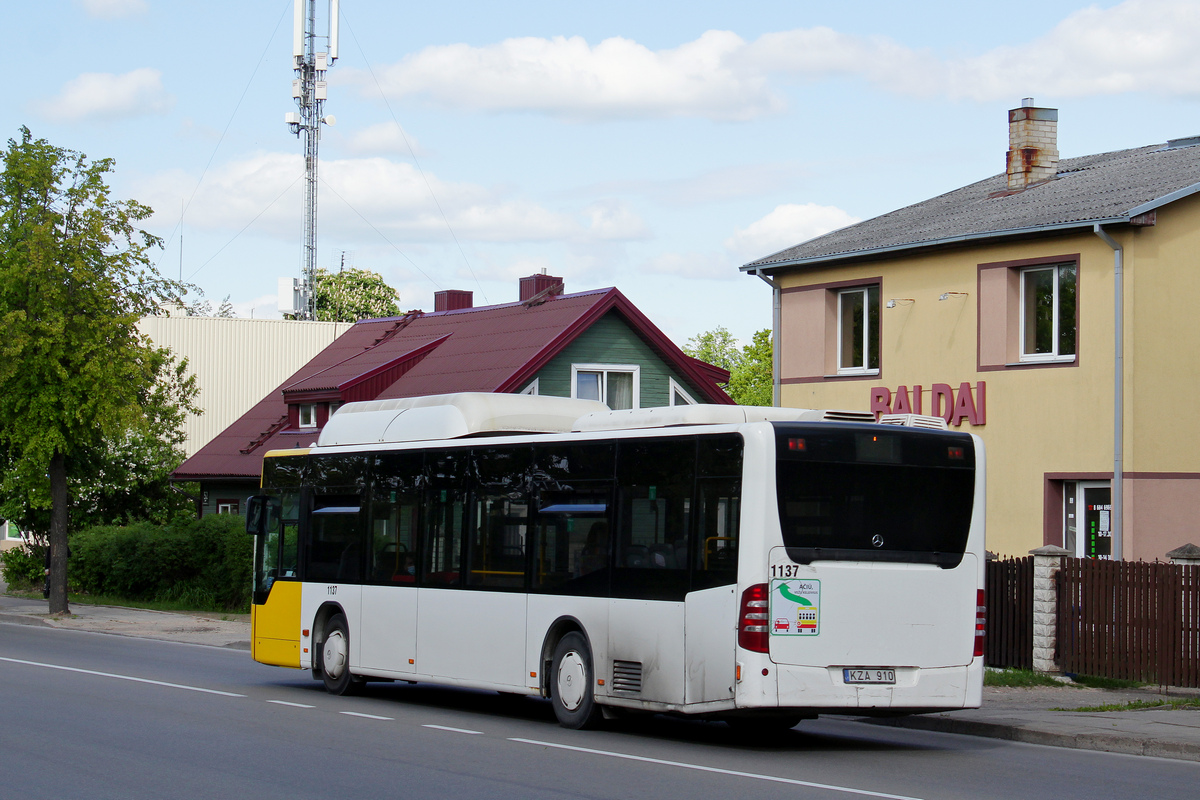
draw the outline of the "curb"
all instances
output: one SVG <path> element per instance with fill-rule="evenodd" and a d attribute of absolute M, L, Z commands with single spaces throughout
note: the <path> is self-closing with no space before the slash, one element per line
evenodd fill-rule
<path fill-rule="evenodd" d="M 1200 743 L 1156 740 L 1132 735 L 1091 732 L 1065 733 L 1046 731 L 1020 725 L 942 717 L 917 715 L 903 718 L 860 718 L 859 721 L 885 726 L 974 736 L 1041 745 L 1194 761 L 1200 761 Z"/>

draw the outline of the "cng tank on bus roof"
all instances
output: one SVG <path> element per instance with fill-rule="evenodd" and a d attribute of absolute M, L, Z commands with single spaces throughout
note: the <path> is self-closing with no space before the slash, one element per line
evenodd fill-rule
<path fill-rule="evenodd" d="M 541 396 L 473 392 L 348 403 L 340 407 L 321 431 L 317 446 L 324 447 L 446 439 L 491 432 L 568 432 L 579 417 L 596 412 L 608 413 L 606 405 L 597 401 Z"/>
<path fill-rule="evenodd" d="M 646 428 L 689 425 L 707 425 L 770 421 L 808 421 L 875 422 L 875 416 L 871 412 L 706 404 L 611 411 L 606 410 L 588 414 L 577 421 L 574 430 L 579 432 Z"/>

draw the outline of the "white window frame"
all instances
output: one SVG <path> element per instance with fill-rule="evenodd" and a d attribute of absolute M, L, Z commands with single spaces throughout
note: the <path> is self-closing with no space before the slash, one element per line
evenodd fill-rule
<path fill-rule="evenodd" d="M 316 417 L 316 403 L 309 404 L 298 404 L 298 428 L 317 428 Z M 306 413 L 306 409 L 308 413 L 308 422 L 305 421 Z"/>
<path fill-rule="evenodd" d="M 534 396 L 538 396 L 540 387 L 540 378 L 535 378 L 532 382 L 519 392 L 518 394 Z"/>
<path fill-rule="evenodd" d="M 1024 363 L 1073 362 L 1076 358 L 1076 354 L 1059 354 L 1060 322 L 1060 272 L 1063 267 L 1071 266 L 1075 267 L 1076 292 L 1076 303 L 1078 303 L 1078 290 L 1079 272 L 1077 264 L 1061 263 L 1034 266 L 1019 270 L 1018 278 L 1019 284 L 1019 306 L 1018 315 L 1019 337 L 1019 362 Z M 1049 353 L 1027 353 L 1026 288 L 1026 274 L 1040 271 L 1050 271 L 1053 277 L 1052 298 L 1052 333 L 1053 351 Z M 1077 316 L 1071 322 L 1076 325 L 1076 350 L 1078 350 Z"/>
<path fill-rule="evenodd" d="M 872 350 L 877 350 L 880 345 L 879 341 L 872 343 L 869 305 L 871 289 L 880 290 L 879 284 L 866 284 L 838 290 L 836 300 L 836 329 L 837 333 L 835 359 L 838 375 L 876 375 L 880 372 L 879 368 L 869 367 Z M 843 297 L 853 294 L 861 294 L 863 298 L 863 340 L 862 344 L 863 362 L 861 366 L 842 367 L 841 361 L 843 350 Z M 881 317 L 876 325 L 882 325 Z"/>
<path fill-rule="evenodd" d="M 579 372 L 601 372 L 601 382 L 600 393 L 602 398 L 607 398 L 607 379 L 609 373 L 632 373 L 632 409 L 640 409 L 640 365 L 629 364 L 572 363 L 571 368 L 571 382 L 570 386 L 571 398 L 578 398 L 578 390 L 577 378 Z"/>
<path fill-rule="evenodd" d="M 343 404 L 342 402 L 331 402 L 328 406 L 328 416 L 332 417 L 336 412 Z"/>
<path fill-rule="evenodd" d="M 669 406 L 676 406 L 675 398 L 677 393 L 685 399 L 688 405 L 699 403 L 692 397 L 690 393 L 685 390 L 681 384 L 669 377 L 669 390 L 668 394 L 669 400 Z"/>
<path fill-rule="evenodd" d="M 240 514 L 240 502 L 237 500 L 227 500 L 218 500 L 216 504 L 216 514 Z"/>

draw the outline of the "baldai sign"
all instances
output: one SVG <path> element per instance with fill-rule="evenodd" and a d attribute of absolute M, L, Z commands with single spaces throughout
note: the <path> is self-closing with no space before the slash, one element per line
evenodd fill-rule
<path fill-rule="evenodd" d="M 894 392 L 887 387 L 871 387 L 870 410 L 877 415 L 884 414 L 927 414 L 942 417 L 949 425 L 960 426 L 964 420 L 974 426 L 986 425 L 986 382 L 980 381 L 973 384 L 962 381 L 956 391 L 950 384 L 934 383 L 927 389 L 918 384 L 910 388 L 905 385 L 898 386 Z M 926 393 L 929 400 L 928 411 L 924 411 Z"/>

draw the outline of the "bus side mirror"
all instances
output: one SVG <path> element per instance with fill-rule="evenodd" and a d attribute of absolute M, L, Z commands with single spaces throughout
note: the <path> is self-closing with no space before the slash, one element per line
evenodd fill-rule
<path fill-rule="evenodd" d="M 263 535 L 267 529 L 267 513 L 270 498 L 266 496 L 252 496 L 247 499 L 246 528 L 246 533 L 253 536 Z"/>

